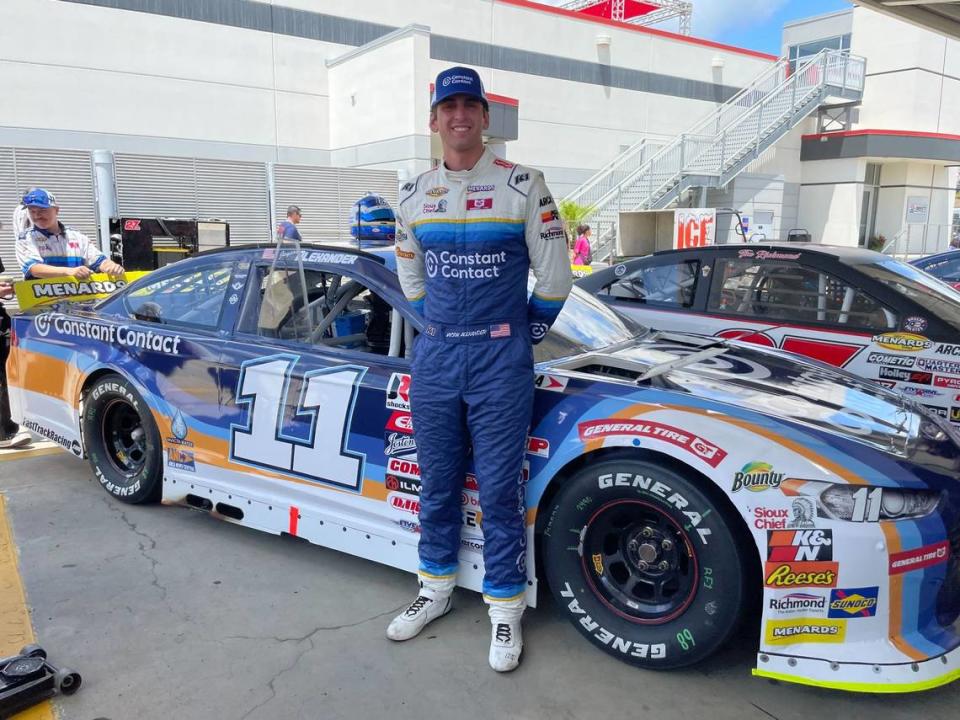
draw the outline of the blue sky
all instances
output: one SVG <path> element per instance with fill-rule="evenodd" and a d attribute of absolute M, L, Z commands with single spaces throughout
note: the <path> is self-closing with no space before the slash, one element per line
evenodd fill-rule
<path fill-rule="evenodd" d="M 850 8 L 852 4 L 846 0 L 692 0 L 694 7 L 692 26 L 694 36 L 772 54 L 779 55 L 782 27 L 785 22 L 797 19 Z M 565 0 L 536 0 L 549 5 L 562 5 Z M 669 30 L 677 30 L 675 20 L 658 27 Z"/>
<path fill-rule="evenodd" d="M 780 43 L 783 24 L 789 21 L 850 8 L 852 4 L 846 0 L 694 0 L 693 35 L 716 41 L 778 55 L 780 51 Z"/>

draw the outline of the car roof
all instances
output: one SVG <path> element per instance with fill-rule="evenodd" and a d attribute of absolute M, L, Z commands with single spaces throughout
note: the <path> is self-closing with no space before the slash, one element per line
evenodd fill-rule
<path fill-rule="evenodd" d="M 300 250 L 307 250 L 352 254 L 386 265 L 384 255 L 348 246 L 338 245 L 329 245 L 314 243 L 302 243 L 298 244 Z M 198 253 L 191 257 L 201 257 L 220 254 L 240 253 L 244 252 L 277 248 L 278 243 L 246 243 L 209 249 Z M 293 243 L 285 243 L 283 250 L 294 250 Z"/>
<path fill-rule="evenodd" d="M 862 247 L 854 246 L 829 245 L 817 243 L 789 242 L 780 243 L 740 243 L 722 244 L 696 248 L 662 250 L 654 253 L 655 257 L 673 254 L 696 254 L 720 252 L 727 249 L 746 248 L 753 250 L 769 250 L 813 253 L 833 257 L 847 264 L 870 264 L 891 258 L 883 254 Z"/>

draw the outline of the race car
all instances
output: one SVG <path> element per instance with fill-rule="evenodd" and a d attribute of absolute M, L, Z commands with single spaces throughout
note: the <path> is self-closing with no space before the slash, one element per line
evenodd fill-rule
<path fill-rule="evenodd" d="M 760 624 L 756 674 L 788 681 L 870 692 L 904 692 L 942 685 L 960 676 L 960 438 L 950 424 L 899 395 L 835 369 L 772 349 L 727 339 L 650 331 L 575 288 L 553 328 L 535 349 L 537 392 L 525 463 L 530 605 L 536 605 L 539 582 L 546 581 L 562 612 L 582 635 L 606 654 L 647 669 L 678 668 L 704 660 L 726 642 L 742 620 Z M 410 409 L 410 354 L 423 322 L 402 296 L 391 248 L 370 252 L 315 246 L 295 248 L 242 246 L 199 255 L 158 270 L 98 304 L 66 304 L 16 317 L 8 374 L 14 415 L 25 426 L 88 461 L 105 491 L 127 503 L 158 501 L 195 507 L 228 522 L 298 538 L 415 573 L 416 569 L 420 474 Z M 459 585 L 479 591 L 483 574 L 483 514 L 475 478 L 465 457 Z"/>
<path fill-rule="evenodd" d="M 910 261 L 910 264 L 926 272 L 941 281 L 948 284 L 955 289 L 960 289 L 960 250 L 952 249 L 946 251 L 930 255 Z"/>
<path fill-rule="evenodd" d="M 960 425 L 960 293 L 908 264 L 866 249 L 803 243 L 722 245 L 659 252 L 640 258 L 627 260 L 576 282 L 578 286 L 636 320 L 654 328 L 734 338 L 803 355 L 839 367 L 907 395 L 954 424 Z"/>

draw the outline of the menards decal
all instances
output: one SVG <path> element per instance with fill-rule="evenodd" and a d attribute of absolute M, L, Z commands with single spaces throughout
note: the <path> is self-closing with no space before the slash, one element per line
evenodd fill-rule
<path fill-rule="evenodd" d="M 786 645 L 804 643 L 841 643 L 845 641 L 846 620 L 822 620 L 801 619 L 781 621 L 774 620 L 766 622 L 765 643 L 769 645 Z"/>
<path fill-rule="evenodd" d="M 94 273 L 88 278 L 82 280 L 75 277 L 62 277 L 27 280 L 15 283 L 14 288 L 20 309 L 25 309 L 56 300 L 86 300 L 104 297 L 125 287 L 129 283 L 147 274 L 149 271 L 131 271 L 119 276 L 112 276 L 102 273 Z"/>
<path fill-rule="evenodd" d="M 930 348 L 934 344 L 930 340 L 923 336 L 911 333 L 901 332 L 890 332 L 873 336 L 872 341 L 882 348 L 902 352 L 916 352 Z"/>

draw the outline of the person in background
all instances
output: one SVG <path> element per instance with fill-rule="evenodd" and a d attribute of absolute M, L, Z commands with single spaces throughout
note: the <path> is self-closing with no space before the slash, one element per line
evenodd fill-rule
<path fill-rule="evenodd" d="M 574 249 L 573 265 L 590 265 L 592 261 L 592 250 L 590 242 L 590 236 L 592 231 L 589 225 L 585 224 L 580 224 L 577 228 L 577 238 L 575 242 Z"/>
<path fill-rule="evenodd" d="M 28 209 L 21 201 L 13 211 L 13 226 L 14 241 L 16 242 L 21 234 L 31 229 L 33 224 L 30 218 Z M 23 192 L 21 198 L 29 193 L 32 189 L 28 189 Z"/>
<path fill-rule="evenodd" d="M 107 258 L 85 235 L 59 222 L 59 209 L 55 196 L 42 188 L 34 188 L 24 195 L 22 202 L 29 212 L 33 227 L 19 235 L 16 245 L 17 260 L 26 279 L 72 276 L 81 280 L 88 278 L 94 272 L 104 272 L 114 276 L 124 274 L 123 267 Z"/>
<path fill-rule="evenodd" d="M 277 226 L 277 238 L 290 239 L 300 242 L 302 238 L 297 227 L 302 217 L 301 209 L 293 204 L 287 208 L 287 218 Z"/>

